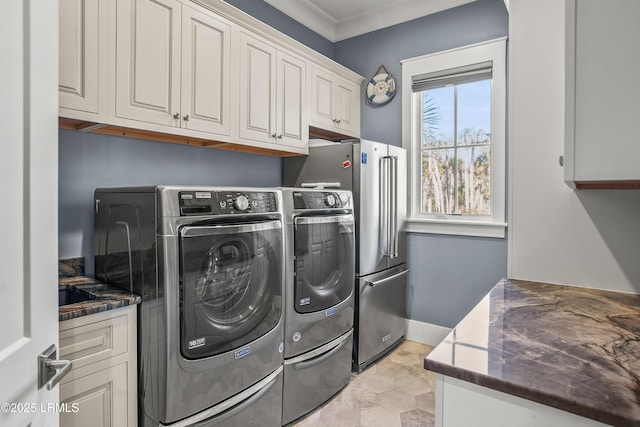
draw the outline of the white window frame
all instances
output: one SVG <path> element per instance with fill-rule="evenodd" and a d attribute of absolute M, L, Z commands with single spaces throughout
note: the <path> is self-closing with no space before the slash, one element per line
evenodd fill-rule
<path fill-rule="evenodd" d="M 506 157 L 506 37 L 401 61 L 402 65 L 402 136 L 403 146 L 408 152 L 408 215 L 406 228 L 408 232 L 444 234 L 500 238 L 504 238 L 506 226 L 505 215 Z M 411 92 L 412 77 L 456 68 L 492 61 L 491 125 L 491 216 L 466 216 L 437 214 L 426 214 L 421 212 L 421 118 L 411 106 L 421 94 Z"/>

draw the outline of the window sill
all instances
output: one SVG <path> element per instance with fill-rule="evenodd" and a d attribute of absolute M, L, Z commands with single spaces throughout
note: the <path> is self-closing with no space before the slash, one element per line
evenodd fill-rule
<path fill-rule="evenodd" d="M 406 231 L 410 233 L 417 233 L 440 234 L 480 237 L 501 238 L 505 238 L 506 223 L 483 222 L 475 221 L 453 220 L 438 220 L 424 219 L 408 218 L 406 222 Z"/>

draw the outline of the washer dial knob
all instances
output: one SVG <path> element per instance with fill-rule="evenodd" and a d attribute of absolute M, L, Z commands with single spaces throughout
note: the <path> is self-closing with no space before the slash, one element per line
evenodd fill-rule
<path fill-rule="evenodd" d="M 246 210 L 249 206 L 249 201 L 247 197 L 243 195 L 239 195 L 234 201 L 233 205 L 236 210 L 242 211 Z"/>
<path fill-rule="evenodd" d="M 325 198 L 324 202 L 327 207 L 334 207 L 336 203 L 336 199 L 334 195 L 332 194 L 328 194 Z"/>

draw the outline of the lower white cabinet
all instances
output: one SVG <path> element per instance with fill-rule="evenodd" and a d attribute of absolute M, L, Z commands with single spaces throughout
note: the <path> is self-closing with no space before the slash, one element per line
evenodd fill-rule
<path fill-rule="evenodd" d="M 532 401 L 450 377 L 436 374 L 436 427 L 455 427 L 462 426 L 485 427 L 605 427 L 603 423 Z"/>
<path fill-rule="evenodd" d="M 136 307 L 135 305 L 59 322 L 59 358 L 71 360 L 73 364 L 71 371 L 64 377 L 60 384 L 60 402 L 65 408 L 60 417 L 60 426 L 137 426 Z"/>

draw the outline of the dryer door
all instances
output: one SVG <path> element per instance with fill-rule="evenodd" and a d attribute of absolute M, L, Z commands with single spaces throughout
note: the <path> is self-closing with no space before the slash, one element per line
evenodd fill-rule
<path fill-rule="evenodd" d="M 295 284 L 294 291 L 295 310 L 299 313 L 309 313 L 325 310 L 336 305 L 349 298 L 354 288 L 355 260 L 354 233 L 354 220 L 352 214 L 342 214 L 333 216 L 300 216 L 295 218 L 294 226 Z"/>
<path fill-rule="evenodd" d="M 242 346 L 264 335 L 276 326 L 281 316 L 282 298 L 282 222 L 273 220 L 263 222 L 209 226 L 185 226 L 180 229 L 180 259 L 181 287 L 180 291 L 181 335 L 181 352 L 186 359 L 195 359 L 216 355 Z"/>

